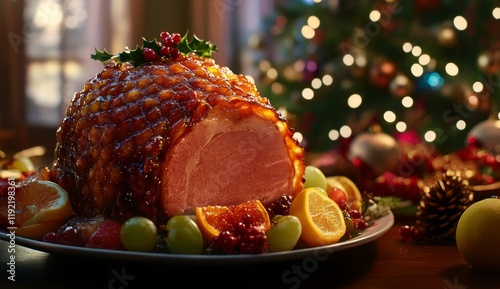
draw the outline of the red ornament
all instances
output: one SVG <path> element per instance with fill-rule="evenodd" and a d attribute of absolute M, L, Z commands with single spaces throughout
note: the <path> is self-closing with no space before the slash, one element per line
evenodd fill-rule
<path fill-rule="evenodd" d="M 371 68 L 369 78 L 370 76 L 370 82 L 375 86 L 381 88 L 387 88 L 394 77 L 396 73 L 397 68 L 394 62 L 385 60 L 374 64 Z"/>

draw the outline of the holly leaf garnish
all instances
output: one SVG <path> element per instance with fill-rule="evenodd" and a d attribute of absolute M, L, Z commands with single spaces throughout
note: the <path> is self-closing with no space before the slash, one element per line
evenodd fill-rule
<path fill-rule="evenodd" d="M 188 40 L 188 31 L 180 40 L 177 39 L 178 43 L 171 44 L 167 44 L 163 41 L 158 41 L 157 39 L 149 40 L 142 38 L 143 41 L 142 46 L 137 45 L 135 49 L 131 50 L 127 48 L 124 51 L 117 54 L 111 54 L 105 50 L 101 51 L 95 48 L 95 54 L 91 54 L 91 59 L 97 60 L 105 63 L 111 61 L 118 63 L 129 63 L 136 67 L 137 67 L 144 63 L 160 60 L 167 61 L 171 59 L 174 53 L 164 53 L 162 49 L 166 46 L 170 45 L 169 48 L 174 49 L 179 53 L 186 55 L 193 53 L 201 57 L 211 58 L 213 52 L 218 52 L 216 45 L 208 41 L 203 40 L 194 35 L 191 41 Z"/>

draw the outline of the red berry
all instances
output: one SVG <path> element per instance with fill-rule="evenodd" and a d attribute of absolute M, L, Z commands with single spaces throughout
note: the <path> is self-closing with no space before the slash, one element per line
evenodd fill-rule
<path fill-rule="evenodd" d="M 174 42 L 173 38 L 170 35 L 168 38 L 167 36 L 164 40 L 163 38 L 164 44 L 164 45 L 168 47 L 173 47 L 175 43 Z"/>
<path fill-rule="evenodd" d="M 354 209 L 349 209 L 348 214 L 349 212 L 349 216 L 352 218 L 356 218 L 357 219 L 361 218 L 361 214 L 358 210 Z"/>
<path fill-rule="evenodd" d="M 85 247 L 94 248 L 98 248 L 116 250 L 123 250 L 124 248 L 121 242 L 120 236 L 121 224 L 115 221 L 109 220 L 104 220 L 94 232 L 89 239 Z"/>
<path fill-rule="evenodd" d="M 150 48 L 146 47 L 147 48 L 143 48 L 143 55 L 145 60 L 148 61 L 154 61 L 159 59 L 159 57 L 156 52 L 156 51 Z"/>
<path fill-rule="evenodd" d="M 178 33 L 174 33 L 172 34 L 172 38 L 173 40 L 175 45 L 179 43 L 182 38 L 180 34 Z"/>
<path fill-rule="evenodd" d="M 210 246 L 214 253 L 223 254 L 234 254 L 237 243 L 237 239 L 231 232 L 227 231 L 223 231 L 215 238 Z"/>
<path fill-rule="evenodd" d="M 163 46 L 162 46 L 160 52 L 161 55 L 164 56 L 169 56 L 171 52 L 171 47 Z"/>
<path fill-rule="evenodd" d="M 164 39 L 167 39 L 165 38 L 170 37 L 170 34 L 169 33 L 164 31 L 165 32 L 161 32 L 160 34 L 160 38 L 164 41 Z"/>
<path fill-rule="evenodd" d="M 170 56 L 172 59 L 176 59 L 179 55 L 180 53 L 178 49 L 179 48 L 172 47 L 174 48 L 171 48 Z"/>

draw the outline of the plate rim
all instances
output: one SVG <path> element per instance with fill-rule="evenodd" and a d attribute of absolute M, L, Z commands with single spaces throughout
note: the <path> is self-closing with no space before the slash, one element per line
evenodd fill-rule
<path fill-rule="evenodd" d="M 56 244 L 17 236 L 15 238 L 15 244 L 31 249 L 53 254 L 62 254 L 74 256 L 94 258 L 109 258 L 115 260 L 172 263 L 179 264 L 183 263 L 192 265 L 197 264 L 249 264 L 274 262 L 301 259 L 312 256 L 317 257 L 324 254 L 329 254 L 365 244 L 377 239 L 386 233 L 394 225 L 394 215 L 390 210 L 388 214 L 379 218 L 360 235 L 348 240 L 329 245 L 317 247 L 299 249 L 283 252 L 270 252 L 262 254 L 253 254 L 245 255 L 241 254 L 229 255 L 216 255 L 200 254 L 196 255 L 182 254 L 173 254 L 157 252 L 136 252 L 105 249 L 90 248 L 67 245 Z M 10 234 L 0 229 L 0 239 L 6 241 L 10 241 Z"/>

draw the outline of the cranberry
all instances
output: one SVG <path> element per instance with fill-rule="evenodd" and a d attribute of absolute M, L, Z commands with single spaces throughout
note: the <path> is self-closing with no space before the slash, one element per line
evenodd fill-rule
<path fill-rule="evenodd" d="M 211 245 L 211 249 L 216 253 L 232 254 L 236 251 L 235 250 L 237 243 L 237 239 L 231 232 L 227 231 L 223 231 L 214 239 Z"/>
<path fill-rule="evenodd" d="M 361 214 L 358 210 L 354 209 L 350 209 L 348 212 L 352 219 L 353 218 L 357 218 L 357 219 L 361 218 Z"/>
<path fill-rule="evenodd" d="M 415 241 L 419 241 L 423 236 L 422 232 L 416 227 L 414 226 L 405 225 L 400 227 L 399 232 L 404 241 L 409 242 Z"/>
<path fill-rule="evenodd" d="M 282 195 L 279 199 L 272 203 L 266 208 L 270 216 L 275 214 L 278 215 L 288 215 L 289 213 L 289 208 L 291 204 L 293 197 L 290 195 Z"/>

